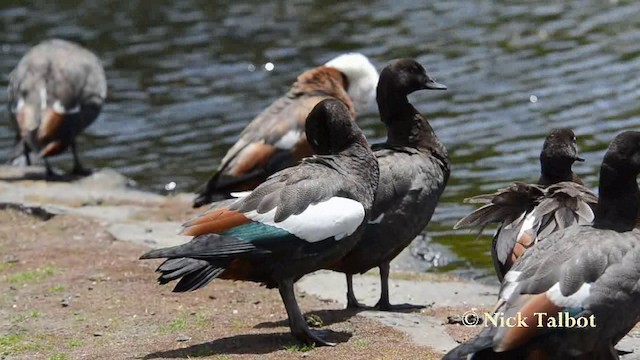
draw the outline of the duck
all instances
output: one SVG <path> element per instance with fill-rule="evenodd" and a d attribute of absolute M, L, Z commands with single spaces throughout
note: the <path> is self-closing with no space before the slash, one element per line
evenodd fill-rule
<path fill-rule="evenodd" d="M 488 322 L 477 337 L 457 347 L 447 354 L 443 359 L 514 359 L 537 358 L 570 359 L 618 359 L 618 353 L 614 348 L 620 339 L 631 330 L 640 319 L 640 245 L 640 232 L 635 226 L 639 207 L 638 198 L 640 194 L 636 178 L 640 172 L 640 132 L 626 131 L 616 136 L 610 144 L 600 167 L 599 196 L 593 224 L 568 227 L 557 231 L 526 252 L 505 275 L 498 301 L 492 314 L 501 318 L 518 317 L 523 320 L 518 327 L 499 326 L 500 322 Z"/>
<path fill-rule="evenodd" d="M 507 271 L 520 256 L 538 242 L 556 231 L 570 226 L 590 224 L 594 218 L 594 208 L 597 202 L 597 195 L 585 186 L 582 180 L 571 168 L 576 161 L 584 161 L 578 153 L 575 133 L 569 128 L 552 129 L 545 139 L 540 156 L 541 174 L 536 184 L 517 182 L 492 194 L 478 195 L 465 201 L 484 205 L 461 219 L 454 225 L 454 229 L 473 227 L 484 227 L 491 223 L 500 223 L 499 227 L 492 239 L 491 253 L 498 281 L 502 282 Z"/>
<path fill-rule="evenodd" d="M 400 59 L 391 63 L 382 70 L 377 88 L 377 100 L 381 121 L 385 124 L 388 134 L 386 142 L 372 146 L 379 164 L 380 178 L 372 213 L 372 218 L 366 226 L 362 238 L 346 256 L 328 268 L 345 274 L 347 282 L 347 308 L 363 307 L 357 300 L 353 288 L 353 275 L 378 267 L 380 271 L 381 295 L 375 307 L 380 310 L 387 311 L 409 307 L 409 304 L 391 305 L 389 301 L 389 281 L 390 262 L 422 232 L 429 222 L 449 178 L 451 164 L 447 151 L 428 122 L 408 100 L 407 95 L 419 90 L 447 90 L 446 86 L 435 81 L 415 59 Z"/>
<path fill-rule="evenodd" d="M 346 53 L 332 59 L 323 65 L 306 71 L 299 75 L 287 93 L 276 100 L 249 123 L 241 133 L 236 143 L 227 151 L 214 175 L 198 190 L 192 206 L 197 208 L 217 200 L 232 197 L 230 193 L 252 190 L 274 173 L 282 169 L 295 165 L 303 158 L 314 154 L 306 139 L 304 129 L 306 117 L 314 106 L 324 99 L 335 98 L 346 104 L 352 116 L 356 117 L 356 111 L 362 111 L 374 97 L 378 76 L 377 71 L 366 56 L 359 53 Z"/>
<path fill-rule="evenodd" d="M 21 150 L 17 154 L 27 166 L 33 163 L 32 155 L 36 155 L 44 160 L 47 176 L 56 175 L 47 158 L 61 153 L 70 147 L 73 155 L 74 164 L 71 173 L 75 175 L 89 175 L 91 171 L 83 167 L 78 157 L 76 137 L 94 122 L 100 113 L 107 94 L 107 84 L 104 70 L 98 57 L 87 49 L 77 44 L 62 39 L 50 39 L 42 42 L 32 48 L 24 55 L 10 75 L 8 91 L 9 107 L 12 121 L 16 130 L 16 139 Z"/>
<path fill-rule="evenodd" d="M 193 236 L 192 240 L 185 244 L 173 247 L 153 250 L 143 255 L 140 259 L 167 258 L 158 268 L 159 282 L 163 284 L 180 279 L 172 291 L 183 292 L 199 289 L 216 278 L 258 282 L 270 288 L 278 288 L 288 315 L 290 329 L 294 337 L 303 343 L 321 346 L 334 344 L 324 339 L 323 334 L 309 330 L 296 301 L 293 287 L 295 282 L 304 275 L 322 268 L 344 256 L 357 242 L 369 218 L 379 177 L 378 165 L 364 135 L 354 122 L 348 107 L 338 99 L 329 98 L 318 103 L 309 114 L 305 126 L 306 136 L 316 155 L 303 159 L 299 164 L 276 173 L 249 193 L 237 194 L 238 198 L 233 201 L 227 200 L 220 206 L 214 203 L 211 209 L 185 224 L 182 234 Z"/>

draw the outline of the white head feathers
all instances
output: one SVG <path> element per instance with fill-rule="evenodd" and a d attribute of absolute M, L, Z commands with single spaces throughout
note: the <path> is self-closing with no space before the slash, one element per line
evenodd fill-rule
<path fill-rule="evenodd" d="M 326 63 L 325 65 L 336 69 L 345 74 L 349 82 L 349 86 L 348 93 L 353 101 L 357 111 L 360 112 L 375 98 L 377 84 L 379 76 L 377 71 L 366 56 L 359 53 L 347 53 L 336 57 Z"/>

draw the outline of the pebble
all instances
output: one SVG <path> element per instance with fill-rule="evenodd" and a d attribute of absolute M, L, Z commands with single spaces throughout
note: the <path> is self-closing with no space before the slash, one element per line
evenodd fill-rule
<path fill-rule="evenodd" d="M 191 337 L 187 336 L 180 336 L 175 339 L 176 342 L 183 342 L 190 341 L 191 339 Z"/>
<path fill-rule="evenodd" d="M 94 332 L 93 335 L 95 337 L 99 337 L 103 336 L 103 333 L 101 332 Z"/>
<path fill-rule="evenodd" d="M 61 305 L 62 307 L 66 307 L 70 306 L 69 300 L 67 299 L 62 299 L 61 301 Z"/>

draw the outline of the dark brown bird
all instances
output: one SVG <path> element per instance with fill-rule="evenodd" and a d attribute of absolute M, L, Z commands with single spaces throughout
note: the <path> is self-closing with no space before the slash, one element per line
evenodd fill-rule
<path fill-rule="evenodd" d="M 73 174 L 85 175 L 90 172 L 81 165 L 77 154 L 76 137 L 97 118 L 106 97 L 107 88 L 104 70 L 98 58 L 88 50 L 76 44 L 64 40 L 55 39 L 45 41 L 32 48 L 20 61 L 11 74 L 8 93 L 9 99 L 9 106 L 17 133 L 16 137 L 22 147 L 20 156 L 24 156 L 27 165 L 31 165 L 33 153 L 43 158 L 47 169 L 47 175 L 55 174 L 46 159 L 71 147 L 74 159 Z"/>
<path fill-rule="evenodd" d="M 378 78 L 377 71 L 365 56 L 357 53 L 351 53 L 338 56 L 324 65 L 307 71 L 301 74 L 286 95 L 276 100 L 253 120 L 242 132 L 237 142 L 228 150 L 215 174 L 198 192 L 193 204 L 196 208 L 213 201 L 230 197 L 231 192 L 251 190 L 264 181 L 272 174 L 280 170 L 298 163 L 302 158 L 314 154 L 307 141 L 304 130 L 304 122 L 311 109 L 322 100 L 332 98 L 340 100 L 347 105 L 350 113 L 355 117 L 356 110 L 365 106 L 373 97 Z"/>
<path fill-rule="evenodd" d="M 597 202 L 597 196 L 590 190 L 583 186 L 582 180 L 572 170 L 572 166 L 575 161 L 584 161 L 579 157 L 574 132 L 569 129 L 553 129 L 546 139 L 540 155 L 541 175 L 536 185 L 517 182 L 492 194 L 481 195 L 465 200 L 471 203 L 485 204 L 455 224 L 454 229 L 469 227 L 484 227 L 491 223 L 500 223 L 492 243 L 492 257 L 498 278 L 501 282 L 504 275 L 521 255 L 540 240 L 560 229 L 579 224 L 590 224 L 594 218 L 593 208 Z"/>
<path fill-rule="evenodd" d="M 438 90 L 445 90 L 446 86 L 438 83 L 426 73 L 425 69 L 413 59 L 399 59 L 383 69 L 377 89 L 377 101 L 381 118 L 387 129 L 388 137 L 386 142 L 373 147 L 380 169 L 380 179 L 370 222 L 366 226 L 364 235 L 352 251 L 328 269 L 346 273 L 348 308 L 360 307 L 353 291 L 352 274 L 363 273 L 374 267 L 380 267 L 381 295 L 376 307 L 381 310 L 392 310 L 395 306 L 390 305 L 388 283 L 390 262 L 427 226 L 448 180 L 450 172 L 450 161 L 445 147 L 439 140 L 431 126 L 419 112 L 409 103 L 407 96 L 416 91 L 425 89 Z"/>

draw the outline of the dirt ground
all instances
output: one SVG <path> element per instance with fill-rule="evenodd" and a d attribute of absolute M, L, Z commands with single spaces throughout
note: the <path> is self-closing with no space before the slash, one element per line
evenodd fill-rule
<path fill-rule="evenodd" d="M 402 333 L 343 309 L 341 305 L 298 294 L 300 307 L 321 318 L 325 328 L 333 331 L 332 341 L 339 342 L 336 347 L 311 349 L 297 344 L 289 334 L 284 308 L 276 291 L 263 288 L 255 284 L 217 280 L 205 288 L 193 293 L 173 294 L 170 286 L 157 286 L 154 270 L 160 261 L 141 261 L 137 258 L 148 249 L 138 245 L 116 241 L 94 220 L 61 214 L 47 221 L 13 210 L 0 210 L 0 308 L 0 359 L 194 359 L 270 358 L 275 359 L 435 359 L 441 357 L 428 348 L 415 345 Z M 464 333 L 458 337 L 465 339 L 470 334 Z"/>

